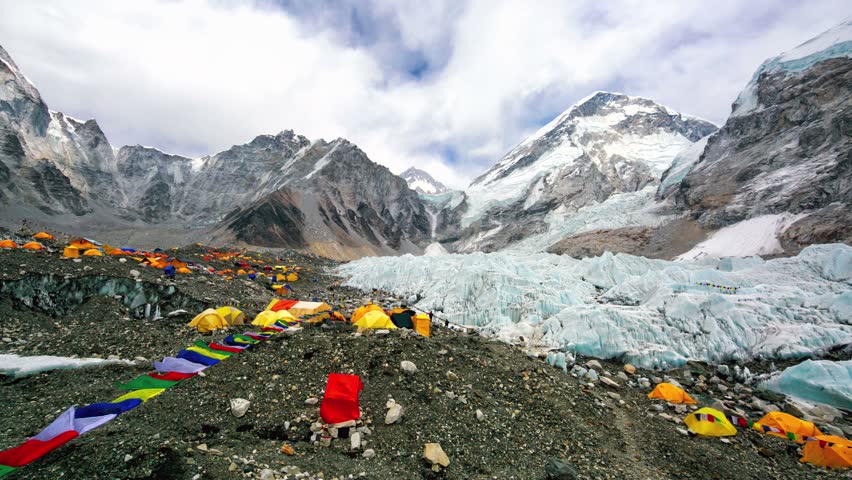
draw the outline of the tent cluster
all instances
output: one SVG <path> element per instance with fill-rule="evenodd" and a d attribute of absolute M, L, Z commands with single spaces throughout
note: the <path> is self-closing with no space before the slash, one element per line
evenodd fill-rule
<path fill-rule="evenodd" d="M 696 285 L 704 287 L 708 287 L 715 288 L 727 293 L 736 293 L 738 287 L 725 286 L 712 283 L 708 282 L 696 282 Z"/>
<path fill-rule="evenodd" d="M 0 249 L 16 249 L 20 248 L 28 250 L 38 251 L 47 249 L 41 242 L 48 241 L 54 241 L 55 237 L 49 233 L 42 231 L 31 236 L 35 241 L 26 242 L 19 246 L 15 241 L 8 239 L 0 240 Z"/>
<path fill-rule="evenodd" d="M 421 313 L 415 313 L 414 311 L 404 307 L 395 308 L 389 312 L 385 312 L 380 306 L 369 303 L 356 309 L 353 314 L 351 320 L 354 325 L 360 328 L 377 329 L 390 329 L 403 328 L 412 329 L 424 336 L 430 336 L 431 324 L 431 320 L 428 315 Z"/>
<path fill-rule="evenodd" d="M 812 423 L 782 412 L 770 412 L 757 422 L 752 422 L 742 417 L 727 415 L 717 410 L 706 407 L 691 413 L 684 418 L 684 422 L 692 433 L 699 435 L 720 437 L 737 435 L 736 426 L 751 429 L 771 435 L 805 444 L 800 461 L 830 468 L 852 468 L 852 441 L 839 437 L 825 435 Z M 659 383 L 647 398 L 666 400 L 671 403 L 697 404 L 683 389 L 669 383 Z"/>
<path fill-rule="evenodd" d="M 0 452 L 0 477 L 7 475 L 55 450 L 71 440 L 107 423 L 128 410 L 135 408 L 204 370 L 283 331 L 297 329 L 296 325 L 274 325 L 263 327 L 262 332 L 245 332 L 240 335 L 230 335 L 219 342 L 204 342 L 199 340 L 173 357 L 167 357 L 153 363 L 154 371 L 139 376 L 125 383 L 118 383 L 117 387 L 128 392 L 109 402 L 97 403 L 79 408 L 72 406 L 38 434 L 18 446 Z M 237 322 L 242 312 L 231 310 L 223 312 L 230 321 Z"/>

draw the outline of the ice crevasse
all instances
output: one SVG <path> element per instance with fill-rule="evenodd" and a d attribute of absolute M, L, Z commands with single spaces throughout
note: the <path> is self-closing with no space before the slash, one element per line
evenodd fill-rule
<path fill-rule="evenodd" d="M 852 247 L 842 244 L 808 246 L 798 256 L 765 261 L 759 257 L 710 259 L 672 262 L 622 254 L 608 254 L 583 260 L 548 254 L 481 253 L 427 257 L 413 256 L 366 258 L 338 267 L 350 287 L 383 289 L 404 297 L 417 295 L 417 308 L 430 310 L 456 324 L 480 327 L 483 333 L 511 342 L 522 341 L 599 358 L 619 358 L 647 368 L 673 368 L 693 359 L 714 363 L 769 358 L 801 358 L 831 347 L 852 342 Z"/>

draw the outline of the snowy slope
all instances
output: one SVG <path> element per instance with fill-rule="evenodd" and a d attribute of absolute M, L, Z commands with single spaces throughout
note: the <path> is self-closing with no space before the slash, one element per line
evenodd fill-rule
<path fill-rule="evenodd" d="M 415 167 L 411 167 L 400 175 L 407 183 L 409 188 L 419 193 L 432 195 L 445 193 L 450 190 L 440 182 L 436 180 L 428 173 Z"/>
<path fill-rule="evenodd" d="M 707 257 L 744 257 L 757 255 L 761 256 L 784 253 L 779 237 L 788 227 L 806 215 L 801 214 L 797 215 L 785 213 L 759 216 L 723 228 L 716 232 L 707 240 L 697 245 L 689 251 L 679 256 L 678 259 L 685 260 L 692 260 Z"/>
<path fill-rule="evenodd" d="M 719 362 L 764 358 L 785 358 L 805 356 L 832 346 L 852 342 L 852 246 L 836 244 L 807 247 L 796 257 L 763 261 L 757 258 L 748 261 L 716 260 L 671 262 L 619 254 L 577 260 L 569 257 L 545 254 L 517 255 L 506 253 L 384 258 L 366 258 L 341 266 L 338 271 L 349 278 L 348 285 L 364 288 L 380 288 L 402 295 L 420 294 L 419 309 L 439 311 L 438 315 L 458 324 L 480 326 L 486 334 L 516 342 L 521 335 L 534 343 L 600 357 L 618 357 L 646 367 L 674 367 L 691 359 Z M 735 295 L 700 283 L 739 287 Z"/>

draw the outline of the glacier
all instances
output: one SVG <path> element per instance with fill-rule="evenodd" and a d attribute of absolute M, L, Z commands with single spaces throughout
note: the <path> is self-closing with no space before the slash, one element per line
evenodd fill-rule
<path fill-rule="evenodd" d="M 816 402 L 852 411 L 852 360 L 836 362 L 824 360 L 817 361 L 807 360 L 799 364 L 788 368 L 764 383 L 765 387 L 801 400 Z"/>
<path fill-rule="evenodd" d="M 599 257 L 579 259 L 543 253 L 497 252 L 434 256 L 368 257 L 337 267 L 347 285 L 367 289 L 377 288 L 417 301 L 414 306 L 455 324 L 476 327 L 482 334 L 531 348 L 544 348 L 602 358 L 616 358 L 647 368 L 667 369 L 681 366 L 690 359 L 714 363 L 809 357 L 833 346 L 852 343 L 852 247 L 842 244 L 808 246 L 795 257 L 765 260 L 758 257 L 665 261 L 608 252 Z M 735 293 L 723 287 L 737 287 Z"/>

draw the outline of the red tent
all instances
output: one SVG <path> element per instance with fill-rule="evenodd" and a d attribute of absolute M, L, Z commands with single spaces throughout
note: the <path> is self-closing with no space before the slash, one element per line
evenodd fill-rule
<path fill-rule="evenodd" d="M 359 403 L 359 393 L 363 389 L 363 385 L 359 376 L 345 374 L 331 373 L 328 377 L 327 384 L 324 396 L 320 409 L 320 415 L 326 423 L 339 423 L 360 418 L 361 414 Z"/>

